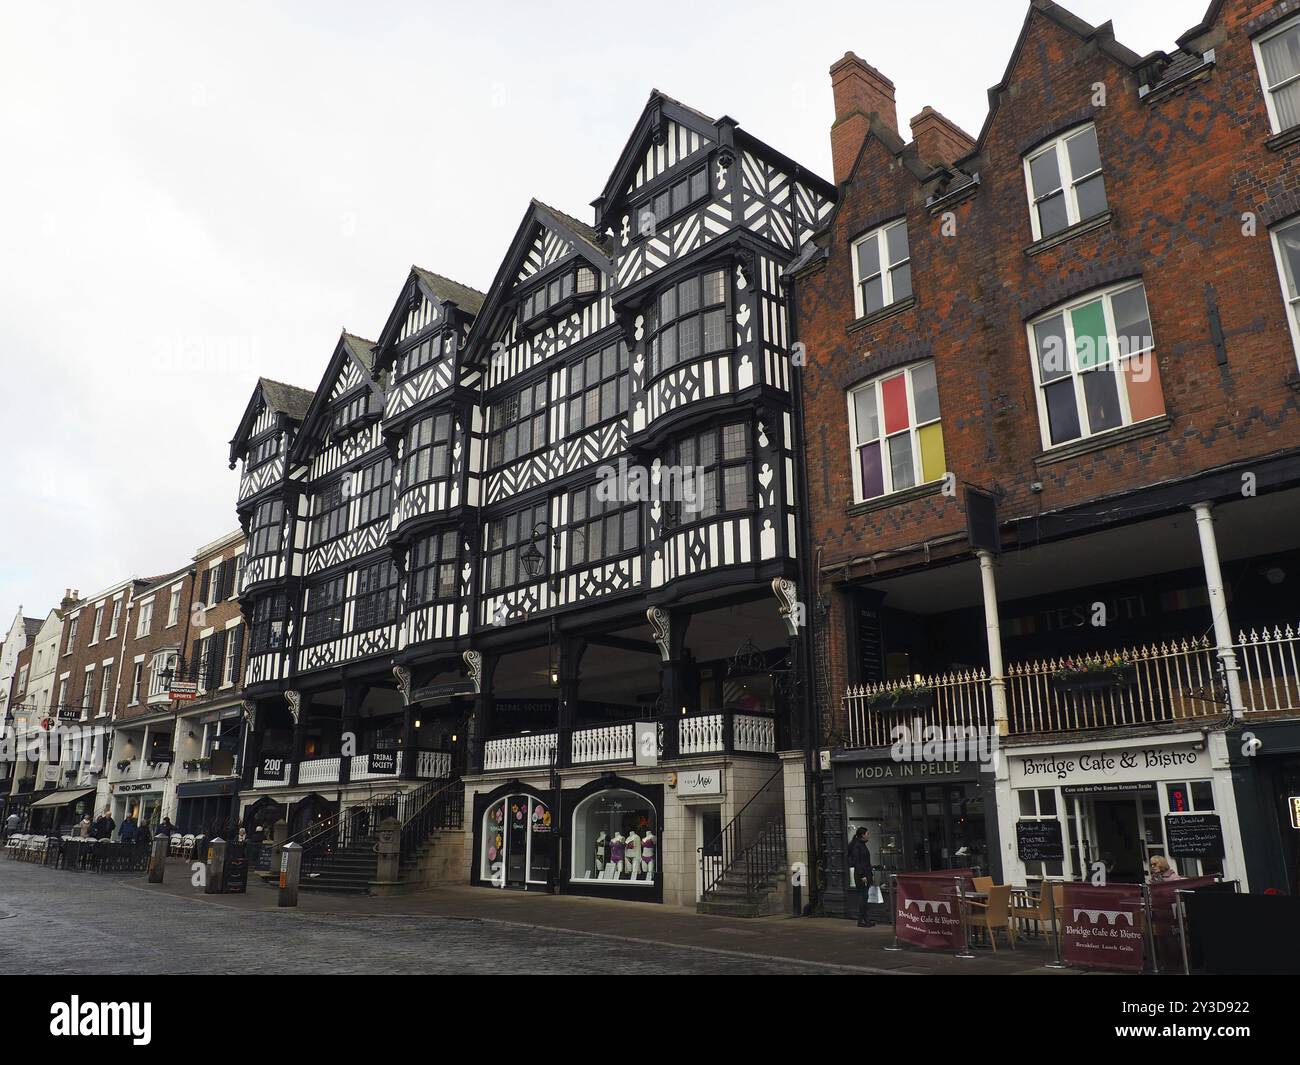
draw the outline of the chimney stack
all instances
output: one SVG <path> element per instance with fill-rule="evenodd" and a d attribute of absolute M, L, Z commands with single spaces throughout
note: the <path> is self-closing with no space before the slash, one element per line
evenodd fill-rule
<path fill-rule="evenodd" d="M 971 152 L 975 145 L 974 139 L 940 113 L 927 105 L 909 122 L 917 153 L 922 162 L 932 165 L 948 166 Z"/>
<path fill-rule="evenodd" d="M 835 119 L 831 133 L 834 179 L 837 185 L 846 179 L 870 128 L 870 118 L 873 114 L 896 135 L 898 128 L 893 82 L 850 51 L 830 68 L 835 110 Z"/>

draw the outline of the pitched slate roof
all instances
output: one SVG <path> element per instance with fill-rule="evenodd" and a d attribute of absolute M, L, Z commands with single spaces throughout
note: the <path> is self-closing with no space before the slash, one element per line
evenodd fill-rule
<path fill-rule="evenodd" d="M 563 224 L 572 230 L 575 236 L 584 241 L 594 252 L 605 258 L 609 258 L 610 252 L 605 246 L 601 234 L 590 225 L 533 197 L 530 203 L 547 211 Z"/>
<path fill-rule="evenodd" d="M 433 294 L 443 301 L 454 301 L 460 308 L 476 315 L 482 307 L 485 297 L 482 292 L 449 279 L 443 276 L 413 265 L 412 269 Z"/>
<path fill-rule="evenodd" d="M 24 617 L 24 625 L 26 637 L 29 642 L 34 640 L 44 622 L 45 619 Z"/>
<path fill-rule="evenodd" d="M 276 411 L 287 415 L 299 421 L 305 416 L 314 395 L 312 391 L 261 377 L 259 383 L 267 403 Z"/>
<path fill-rule="evenodd" d="M 376 346 L 376 342 L 349 333 L 345 330 L 342 335 L 344 340 L 366 369 L 371 370 L 374 364 L 374 350 Z"/>

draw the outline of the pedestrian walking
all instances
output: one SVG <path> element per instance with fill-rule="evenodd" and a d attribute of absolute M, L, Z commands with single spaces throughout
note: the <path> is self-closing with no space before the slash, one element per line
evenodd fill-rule
<path fill-rule="evenodd" d="M 872 927 L 876 924 L 868 915 L 870 889 L 874 882 L 872 873 L 870 853 L 868 846 L 869 835 L 866 827 L 859 827 L 856 832 L 848 848 L 848 862 L 853 871 L 855 882 L 860 892 L 859 927 Z"/>

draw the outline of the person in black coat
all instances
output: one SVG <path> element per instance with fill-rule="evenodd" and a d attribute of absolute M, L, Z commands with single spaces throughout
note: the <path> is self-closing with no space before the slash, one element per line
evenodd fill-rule
<path fill-rule="evenodd" d="M 855 880 L 860 892 L 859 927 L 872 927 L 876 923 L 868 916 L 868 901 L 870 888 L 873 882 L 870 852 L 868 846 L 868 830 L 864 827 L 859 827 L 856 832 L 848 848 L 848 862 L 853 871 Z"/>

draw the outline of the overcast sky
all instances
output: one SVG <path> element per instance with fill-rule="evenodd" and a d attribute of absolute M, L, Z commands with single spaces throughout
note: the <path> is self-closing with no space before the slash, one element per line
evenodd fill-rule
<path fill-rule="evenodd" d="M 1001 77 L 1028 5 L 1022 0 L 939 0 L 930 4 L 663 0 L 649 8 L 611 3 L 257 3 L 4 3 L 0 3 L 0 344 L 0 615 L 42 615 L 71 585 L 87 595 L 129 576 L 158 574 L 182 566 L 199 546 L 234 529 L 237 473 L 227 470 L 227 447 L 258 374 L 314 389 L 342 327 L 372 339 L 379 331 L 413 262 L 485 290 L 532 195 L 586 220 L 652 87 L 714 116 L 727 113 L 756 135 L 829 179 L 830 63 L 851 48 L 895 81 L 901 123 L 929 104 L 974 134 L 986 116 L 986 89 Z M 1206 0 L 1074 0 L 1065 6 L 1096 25 L 1114 17 L 1117 39 L 1140 53 L 1165 48 L 1203 15 Z"/>

